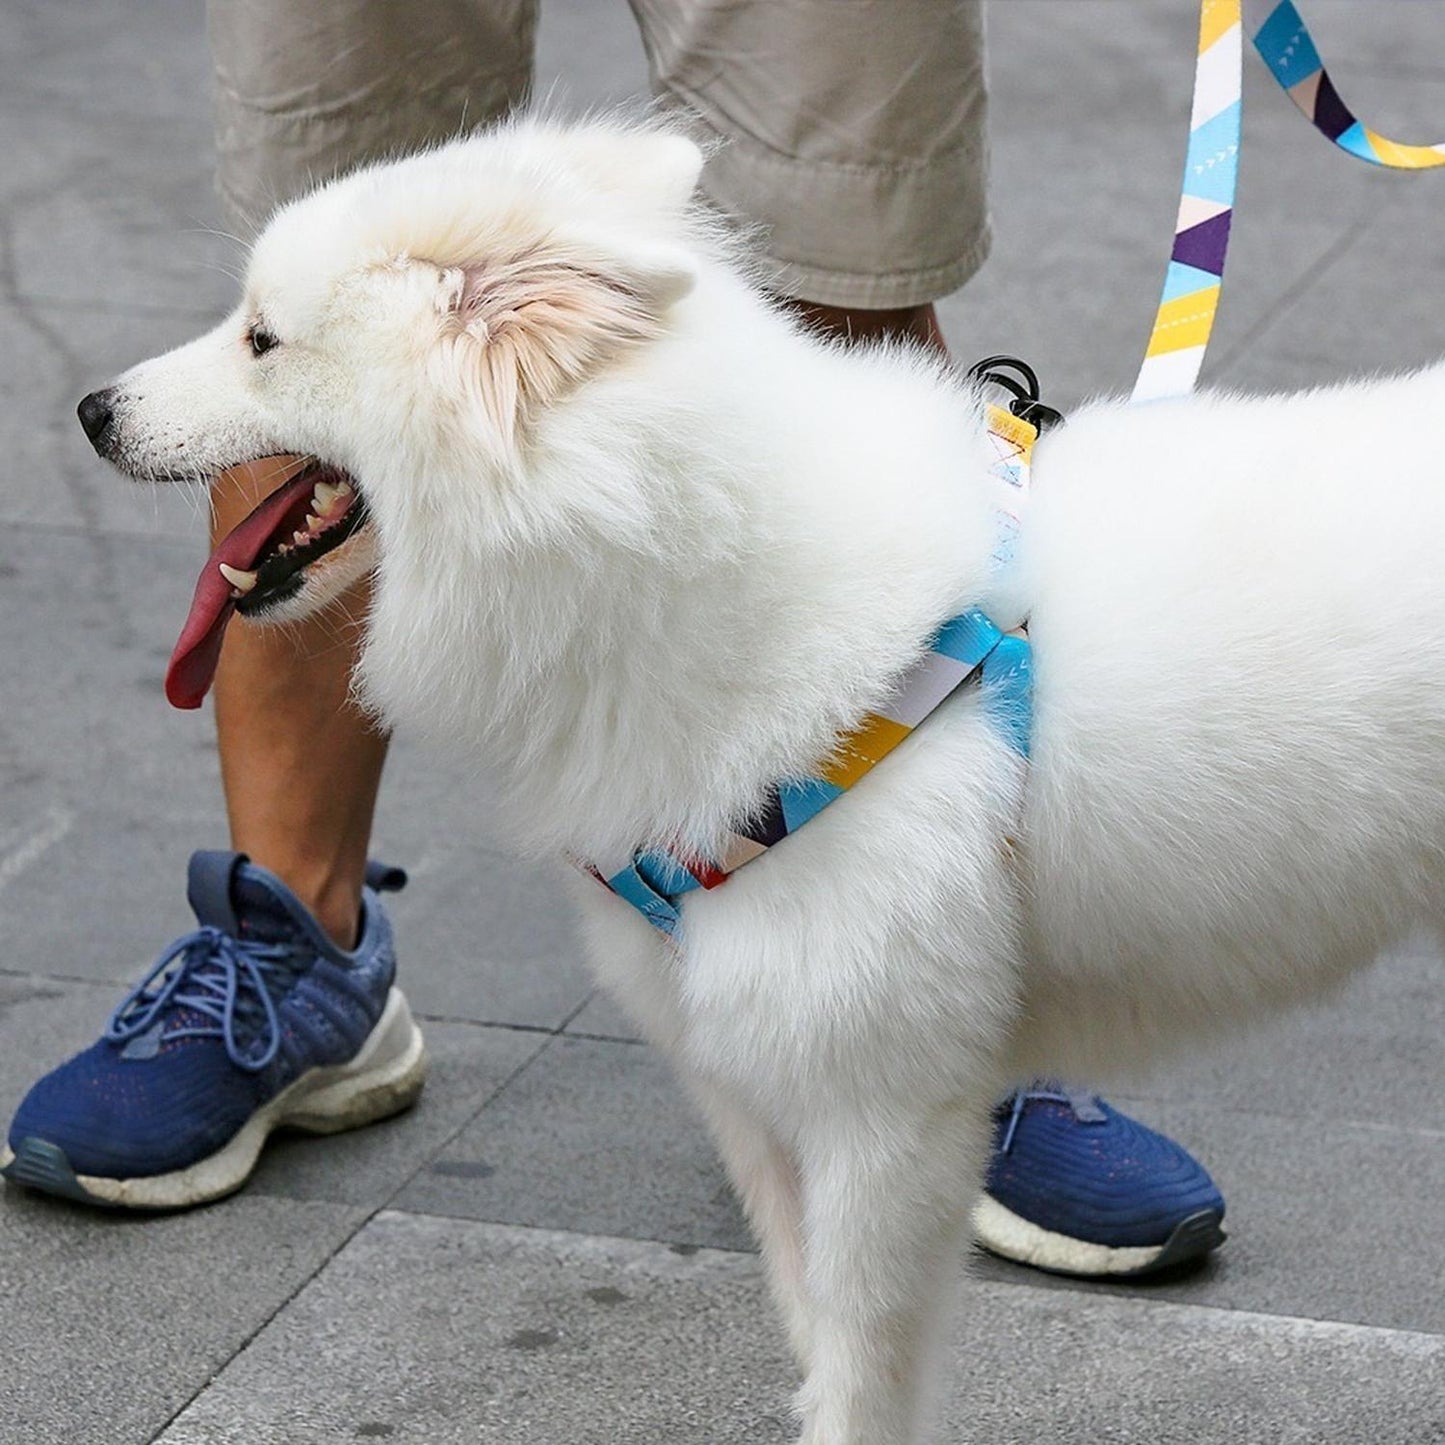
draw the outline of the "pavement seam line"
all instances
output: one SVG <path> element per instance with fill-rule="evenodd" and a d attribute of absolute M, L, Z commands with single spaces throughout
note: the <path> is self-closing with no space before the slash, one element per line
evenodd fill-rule
<path fill-rule="evenodd" d="M 553 1040 L 560 1035 L 560 1030 L 548 1035 L 547 1039 L 488 1094 L 480 1105 L 427 1156 L 426 1162 L 408 1174 L 399 1186 L 381 1203 L 372 1207 L 360 1206 L 365 1212 L 316 1266 L 245 1337 L 229 1354 L 225 1362 L 189 1395 L 150 1438 L 149 1445 L 158 1445 L 171 1427 L 220 1377 L 222 1373 L 243 1356 L 263 1331 L 307 1288 L 324 1272 L 359 1234 L 378 1216 L 387 1212 L 405 1214 L 407 1211 L 390 1209 L 390 1201 L 409 1185 L 439 1153 L 549 1048 Z M 587 1004 L 585 1000 L 568 1016 L 569 1020 Z"/>
<path fill-rule="evenodd" d="M 1102 1294 L 1094 1290 L 1077 1290 L 1043 1287 L 1026 1280 L 965 1279 L 962 1288 L 987 1295 L 1024 1294 L 1043 1304 L 1062 1293 L 1081 1302 L 1081 1309 L 1097 1307 L 1155 1312 L 1197 1318 L 1225 1328 L 1287 1328 L 1290 1332 L 1344 1341 L 1373 1342 L 1421 1355 L 1445 1355 L 1445 1335 L 1405 1328 L 1229 1308 L 1149 1297 L 1135 1293 Z M 387 1208 L 374 1215 L 375 1222 L 414 1219 L 529 1235 L 541 1243 L 553 1238 L 559 1243 L 574 1241 L 629 1250 L 639 1246 L 651 1246 L 685 1259 L 706 1255 L 737 1261 L 761 1261 L 757 1252 L 657 1239 L 647 1236 L 621 1236 L 401 1209 Z"/>
<path fill-rule="evenodd" d="M 1305 269 L 1295 281 L 1289 284 L 1274 303 L 1265 309 L 1236 341 L 1218 350 L 1214 359 L 1217 372 L 1223 376 L 1260 336 L 1292 309 L 1303 297 L 1377 222 L 1377 214 L 1355 221 L 1311 263 Z"/>
<path fill-rule="evenodd" d="M 292 1302 L 319 1277 L 338 1255 L 374 1217 L 375 1211 L 362 1217 L 336 1246 L 286 1294 L 284 1298 L 258 1322 L 226 1356 L 225 1360 L 209 1374 L 163 1422 L 160 1427 L 149 1439 L 148 1445 L 158 1445 L 168 1430 L 220 1377 L 233 1363 L 241 1358 L 258 1338 Z"/>
<path fill-rule="evenodd" d="M 491 1019 L 477 1019 L 460 1016 L 414 1012 L 414 1016 L 419 1022 L 438 1025 L 485 1027 L 557 1037 L 626 1044 L 639 1047 L 647 1047 L 647 1041 L 639 1038 L 597 1032 L 569 1029 L 568 1024 L 579 1015 L 580 1009 L 574 1009 L 565 1022 L 556 1027 L 550 1025 Z"/>
<path fill-rule="evenodd" d="M 556 1029 L 542 1031 L 543 1042 L 515 1068 L 448 1134 L 426 1156 L 369 1215 L 368 1220 L 391 1207 L 392 1202 L 420 1176 L 464 1131 L 524 1073 L 553 1046 L 556 1040 L 564 1036 L 562 1031 L 590 1002 L 596 991 L 594 987 L 566 1016 Z M 516 1031 L 531 1032 L 531 1028 Z"/>

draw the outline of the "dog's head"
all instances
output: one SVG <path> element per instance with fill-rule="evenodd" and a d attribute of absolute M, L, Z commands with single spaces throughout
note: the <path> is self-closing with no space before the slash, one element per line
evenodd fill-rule
<path fill-rule="evenodd" d="M 209 481 L 229 467 L 281 454 L 305 459 L 281 471 L 286 479 L 220 546 L 207 564 L 167 679 L 167 695 L 179 706 L 198 706 L 209 684 L 231 611 L 283 619 L 308 615 L 338 596 L 374 564 L 370 521 L 388 506 L 387 485 L 425 486 L 425 469 L 449 470 L 449 460 L 504 477 L 516 470 L 534 418 L 665 330 L 667 311 L 695 282 L 690 199 L 703 159 L 693 143 L 668 129 L 600 124 L 569 126 L 518 122 L 408 159 L 355 172 L 280 210 L 254 246 L 240 306 L 205 337 L 133 369 L 80 404 L 79 417 L 98 454 L 137 479 Z"/>

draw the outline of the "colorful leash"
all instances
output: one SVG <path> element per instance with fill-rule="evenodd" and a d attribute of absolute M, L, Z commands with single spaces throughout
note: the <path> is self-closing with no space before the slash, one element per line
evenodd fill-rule
<path fill-rule="evenodd" d="M 1196 383 L 1217 312 L 1237 182 L 1243 65 L 1241 0 L 1202 0 L 1194 95 L 1181 199 L 1172 253 L 1156 318 L 1132 397 L 1137 402 L 1189 394 Z M 1324 68 L 1309 32 L 1291 0 L 1270 7 L 1250 38 L 1277 81 L 1316 128 L 1343 151 L 1374 164 L 1398 169 L 1420 169 L 1445 165 L 1445 145 L 1419 146 L 1397 144 L 1367 129 L 1345 106 Z"/>

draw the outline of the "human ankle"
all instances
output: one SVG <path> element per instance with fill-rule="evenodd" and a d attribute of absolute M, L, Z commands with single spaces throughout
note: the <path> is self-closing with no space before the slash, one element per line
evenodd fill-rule
<path fill-rule="evenodd" d="M 911 341 L 946 354 L 947 350 L 935 309 L 932 304 L 901 308 L 877 309 L 831 306 L 798 298 L 787 298 L 785 304 L 798 315 L 809 329 L 822 336 L 840 339 L 851 344 L 864 344 L 886 340 Z"/>
<path fill-rule="evenodd" d="M 335 897 L 328 897 L 318 904 L 310 905 L 313 915 L 332 941 L 342 950 L 349 952 L 355 948 L 359 938 L 361 903 L 359 890 L 339 890 Z"/>
<path fill-rule="evenodd" d="M 343 951 L 350 952 L 355 948 L 360 930 L 362 874 L 342 865 L 304 860 L 278 859 L 259 850 L 255 852 L 242 848 L 255 864 L 273 873 L 292 891 L 332 942 Z"/>

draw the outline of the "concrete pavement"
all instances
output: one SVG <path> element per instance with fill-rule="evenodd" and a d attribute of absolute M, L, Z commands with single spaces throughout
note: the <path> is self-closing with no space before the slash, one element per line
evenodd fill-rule
<path fill-rule="evenodd" d="M 0 1445 L 280 1445 L 786 1441 L 790 1380 L 739 1214 L 706 1142 L 659 1062 L 587 980 L 569 922 L 544 872 L 511 863 L 489 832 L 485 785 L 399 739 L 384 798 L 375 852 L 410 868 L 414 884 L 395 904 L 406 986 L 437 1062 L 422 1104 L 408 1117 L 338 1140 L 278 1140 L 244 1195 L 194 1214 L 144 1221 L 108 1217 L 0 1190 Z M 211 321 L 229 302 L 236 249 L 215 231 L 202 21 L 192 4 L 7 0 L 0 26 L 0 615 L 0 1115 L 36 1075 L 93 1038 L 119 992 L 187 922 L 185 856 L 225 837 L 209 722 L 165 707 L 159 679 L 193 582 L 201 529 L 190 500 L 127 489 L 91 455 L 72 414 L 82 393 Z M 1423 943 L 1387 960 L 1335 1002 L 1132 1087 L 1128 1107 L 1194 1146 L 1227 1192 L 1232 1241 L 1205 1269 L 1150 1285 L 1084 1287 L 980 1259 L 969 1263 L 941 1439 L 960 1442 L 1419 1445 L 1445 1440 L 1445 995 L 1440 957 Z M 995 259 L 942 313 L 960 358 L 1010 350 L 1033 361 L 1059 404 L 1128 386 L 1152 316 L 1174 214 L 1195 24 L 1188 0 L 994 0 Z M 1436 359 L 1445 347 L 1445 177 L 1378 173 L 1336 154 L 1313 133 L 1250 59 L 1243 182 L 1224 310 L 1206 377 L 1219 385 L 1283 389 Z M 1305 7 L 1340 88 L 1377 129 L 1410 141 L 1445 132 L 1445 31 L 1435 5 L 1334 0 Z M 646 70 L 625 7 L 610 0 L 567 0 L 545 8 L 540 76 L 579 106 L 643 90 Z M 1389 449 L 1408 457 L 1408 417 Z"/>

